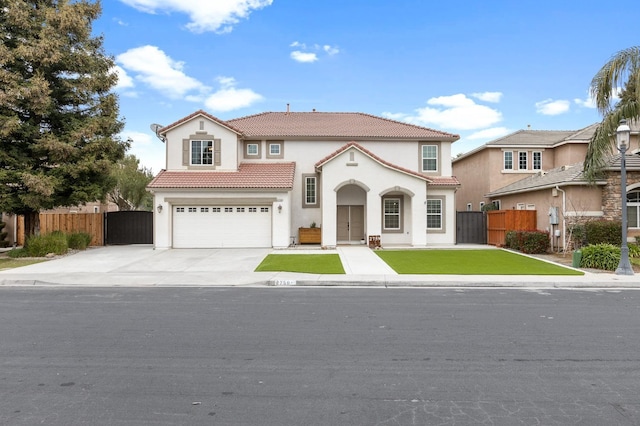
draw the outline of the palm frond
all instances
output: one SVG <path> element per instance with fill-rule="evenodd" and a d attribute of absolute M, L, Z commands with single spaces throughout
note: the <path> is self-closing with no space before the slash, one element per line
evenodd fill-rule
<path fill-rule="evenodd" d="M 595 101 L 598 110 L 604 115 L 608 114 L 612 108 L 611 102 L 616 89 L 628 83 L 635 83 L 633 90 L 636 98 L 640 98 L 640 46 L 634 46 L 618 52 L 599 70 L 592 80 L 590 88 L 590 94 Z"/>

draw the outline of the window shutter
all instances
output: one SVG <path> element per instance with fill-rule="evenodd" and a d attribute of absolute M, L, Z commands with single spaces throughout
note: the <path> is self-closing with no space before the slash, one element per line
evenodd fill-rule
<path fill-rule="evenodd" d="M 220 166 L 221 164 L 221 139 L 214 139 L 214 165 L 216 166 Z"/>
<path fill-rule="evenodd" d="M 188 166 L 189 164 L 189 145 L 190 141 L 187 139 L 183 139 L 182 154 L 183 154 L 182 159 L 182 165 L 184 166 Z"/>

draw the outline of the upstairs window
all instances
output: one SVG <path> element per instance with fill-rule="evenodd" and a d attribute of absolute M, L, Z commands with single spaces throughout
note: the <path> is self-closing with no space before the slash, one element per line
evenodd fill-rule
<path fill-rule="evenodd" d="M 518 155 L 518 161 L 519 161 L 518 165 L 519 170 L 527 170 L 528 168 L 528 157 L 527 152 L 519 152 Z"/>
<path fill-rule="evenodd" d="M 513 152 L 509 151 L 506 151 L 503 153 L 504 157 L 504 170 L 513 170 Z"/>
<path fill-rule="evenodd" d="M 422 172 L 433 172 L 438 170 L 438 145 L 422 145 L 421 149 L 422 165 Z"/>
<path fill-rule="evenodd" d="M 318 179 L 318 177 L 314 174 L 304 174 L 302 177 L 303 192 L 302 207 L 307 208 L 319 207 Z"/>
<path fill-rule="evenodd" d="M 542 170 L 542 153 L 538 151 L 532 153 L 533 157 L 533 169 L 536 170 Z"/>
<path fill-rule="evenodd" d="M 213 164 L 213 140 L 191 140 L 191 165 L 209 165 Z"/>

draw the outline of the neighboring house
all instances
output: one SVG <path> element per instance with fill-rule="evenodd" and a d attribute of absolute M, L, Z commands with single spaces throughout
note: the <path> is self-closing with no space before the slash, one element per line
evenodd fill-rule
<path fill-rule="evenodd" d="M 595 219 L 621 220 L 620 154 L 616 154 L 609 157 L 601 178 L 591 183 L 583 176 L 583 166 L 584 154 L 579 158 L 574 158 L 581 150 L 579 141 L 586 137 L 590 138 L 596 126 L 590 126 L 567 137 L 545 149 L 555 167 L 528 172 L 528 176 L 481 194 L 486 203 L 496 203 L 502 210 L 519 209 L 537 210 L 537 228 L 551 232 L 553 248 L 565 248 L 570 241 L 572 224 Z M 626 158 L 627 174 L 628 228 L 630 237 L 640 234 L 640 161 L 638 141 L 638 126 L 632 123 L 631 147 Z M 493 168 L 486 173 L 476 171 L 476 175 L 508 173 L 503 170 L 490 172 Z M 454 163 L 455 172 L 464 175 L 465 171 L 459 165 Z M 567 144 L 571 144 L 572 155 L 567 154 Z M 561 164 L 565 160 L 574 160 L 573 163 Z M 464 189 L 465 179 L 459 178 Z M 509 152 L 510 148 L 504 148 L 501 152 Z M 585 154 L 588 140 L 583 145 Z M 494 181 L 501 179 L 494 176 Z M 488 151 L 484 149 L 475 152 Z"/>
<path fill-rule="evenodd" d="M 469 152 L 459 156 L 452 161 L 453 175 L 457 177 L 462 186 L 456 195 L 456 211 L 479 211 L 486 204 L 492 201 L 485 195 L 491 192 L 517 181 L 540 172 L 584 161 L 589 141 L 598 124 L 594 124 L 577 131 L 521 130 L 487 143 Z M 495 203 L 501 208 L 501 200 L 494 198 Z"/>
<path fill-rule="evenodd" d="M 360 113 L 292 112 L 270 112 L 223 121 L 203 111 L 198 111 L 157 131 L 166 144 L 166 170 L 162 170 L 147 187 L 154 194 L 154 240 L 156 248 L 264 247 L 285 248 L 298 241 L 298 227 L 321 226 L 321 246 L 330 248 L 340 244 L 365 244 L 370 236 L 380 236 L 381 245 L 423 246 L 455 243 L 455 192 L 460 184 L 451 174 L 451 145 L 460 136 Z"/>

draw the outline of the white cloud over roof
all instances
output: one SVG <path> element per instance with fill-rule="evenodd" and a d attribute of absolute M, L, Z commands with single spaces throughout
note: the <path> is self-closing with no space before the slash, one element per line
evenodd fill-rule
<path fill-rule="evenodd" d="M 435 126 L 448 129 L 463 130 L 469 130 L 482 129 L 502 121 L 502 115 L 500 111 L 487 106 L 478 104 L 472 99 L 463 94 L 456 94 L 449 96 L 443 96 L 432 98 L 427 101 L 427 107 L 416 109 L 417 115 L 406 117 L 405 121 L 411 122 L 417 124 Z"/>
<path fill-rule="evenodd" d="M 292 59 L 293 59 L 298 62 L 307 63 L 311 63 L 317 61 L 318 59 L 317 55 L 314 53 L 307 53 L 299 51 L 293 51 L 290 55 Z"/>
<path fill-rule="evenodd" d="M 271 5 L 274 0 L 157 0 L 119 0 L 123 3 L 143 12 L 152 14 L 177 12 L 187 14 L 191 21 L 185 26 L 194 33 L 212 32 L 224 33 L 232 31 L 234 25 L 238 23 L 243 19 L 247 19 L 251 12 Z"/>
<path fill-rule="evenodd" d="M 503 94 L 500 92 L 483 92 L 481 93 L 475 93 L 471 94 L 471 96 L 478 99 L 482 101 L 496 103 L 500 102 L 501 99 Z"/>
<path fill-rule="evenodd" d="M 235 79 L 228 77 L 219 77 L 218 80 L 221 86 L 218 91 L 208 96 L 205 101 L 205 105 L 207 109 L 213 112 L 225 112 L 249 106 L 263 99 L 263 97 L 250 89 L 239 89 L 235 87 L 236 83 Z"/>
<path fill-rule="evenodd" d="M 536 112 L 545 115 L 559 115 L 568 112 L 570 108 L 570 101 L 566 100 L 559 100 L 548 99 L 535 103 Z"/>

